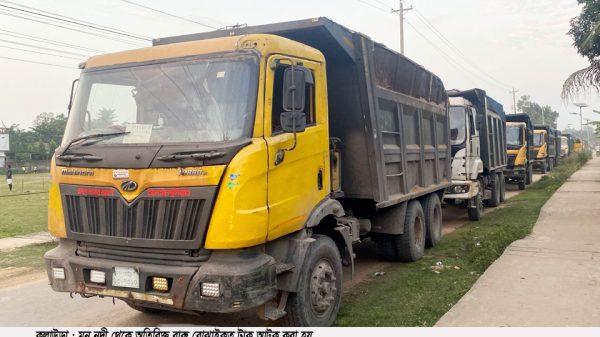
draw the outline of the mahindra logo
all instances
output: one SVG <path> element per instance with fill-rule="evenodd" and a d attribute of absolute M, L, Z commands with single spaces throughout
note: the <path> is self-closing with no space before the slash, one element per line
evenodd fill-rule
<path fill-rule="evenodd" d="M 120 184 L 120 186 L 123 191 L 130 192 L 134 191 L 138 188 L 138 184 L 136 182 L 129 180 L 124 182 Z"/>

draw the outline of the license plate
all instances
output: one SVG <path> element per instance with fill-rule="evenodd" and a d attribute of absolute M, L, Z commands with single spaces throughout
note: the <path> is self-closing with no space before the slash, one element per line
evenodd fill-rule
<path fill-rule="evenodd" d="M 112 285 L 116 287 L 132 288 L 139 289 L 139 273 L 137 269 L 133 267 L 114 267 L 113 270 L 112 281 Z"/>

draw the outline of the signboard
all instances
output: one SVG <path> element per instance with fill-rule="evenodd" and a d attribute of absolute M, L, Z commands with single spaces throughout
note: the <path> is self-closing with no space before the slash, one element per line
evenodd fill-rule
<path fill-rule="evenodd" d="M 10 150 L 9 145 L 9 129 L 7 128 L 0 128 L 0 151 L 8 151 Z"/>

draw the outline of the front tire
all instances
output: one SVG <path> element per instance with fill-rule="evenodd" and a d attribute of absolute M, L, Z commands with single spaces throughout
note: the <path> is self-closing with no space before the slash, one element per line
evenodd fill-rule
<path fill-rule="evenodd" d="M 314 327 L 319 326 L 332 326 L 338 314 L 341 299 L 343 278 L 341 257 L 338 248 L 332 239 L 326 236 L 314 234 L 313 238 L 317 240 L 312 243 L 305 257 L 299 279 L 298 292 L 290 294 L 286 308 L 287 314 L 283 319 L 283 323 L 288 326 Z"/>
<path fill-rule="evenodd" d="M 474 221 L 479 221 L 481 218 L 483 205 L 481 196 L 480 192 L 474 199 L 475 207 L 468 207 L 468 214 L 469 220 Z"/>

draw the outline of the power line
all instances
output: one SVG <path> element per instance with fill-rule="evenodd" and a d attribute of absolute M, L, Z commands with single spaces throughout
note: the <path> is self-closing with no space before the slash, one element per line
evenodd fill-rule
<path fill-rule="evenodd" d="M 461 70 L 466 72 L 470 75 L 472 79 L 476 79 L 477 76 L 479 79 L 483 79 L 476 74 L 471 71 L 463 66 L 457 61 L 452 57 L 441 49 L 416 28 L 416 27 L 407 20 L 404 21 L 419 35 L 436 50 L 445 57 L 449 64 L 454 66 L 457 70 Z"/>
<path fill-rule="evenodd" d="M 477 70 L 490 79 L 494 81 L 502 86 L 506 88 L 510 88 L 512 86 L 497 79 L 493 76 L 488 73 L 480 67 L 474 62 L 464 53 L 457 47 L 427 20 L 420 11 L 415 8 L 414 10 L 417 18 L 419 20 L 439 38 L 443 42 L 449 47 L 459 54 L 464 60 L 468 64 L 472 67 Z"/>
<path fill-rule="evenodd" d="M 86 58 L 90 55 L 86 55 L 67 51 L 39 46 L 29 44 L 20 42 L 13 41 L 2 39 L 0 39 L 0 42 L 14 44 L 26 47 L 39 49 L 49 51 L 67 54 L 75 56 L 78 56 Z"/>
<path fill-rule="evenodd" d="M 217 29 L 219 28 L 215 27 L 190 19 L 170 13 L 157 9 L 129 0 L 120 0 L 123 2 L 149 10 L 155 12 L 168 16 L 199 25 L 204 27 L 206 28 Z"/>
<path fill-rule="evenodd" d="M 22 8 L 0 4 L 0 7 L 2 7 L 29 14 L 50 19 L 84 27 L 117 35 L 119 35 L 143 41 L 151 41 L 151 38 L 131 33 L 105 26 L 81 20 L 50 12 L 31 7 L 25 6 L 8 1 L 0 1 L 1 2 L 16 5 Z M 22 9 L 27 8 L 29 9 Z"/>
<path fill-rule="evenodd" d="M 38 23 L 48 25 L 55 27 L 73 31 L 94 36 L 110 40 L 129 44 L 139 46 L 148 46 L 139 42 L 138 42 L 101 34 L 95 32 L 87 31 L 50 22 L 17 14 L 0 9 L 0 14 Z"/>
<path fill-rule="evenodd" d="M 378 10 L 389 14 L 390 12 L 388 10 L 382 9 L 382 8 L 375 5 L 371 3 L 367 2 L 363 0 L 357 0 L 357 1 L 373 8 Z"/>
<path fill-rule="evenodd" d="M 76 45 L 54 40 L 44 38 L 26 34 L 12 31 L 3 29 L 0 29 L 0 35 L 3 35 L 33 41 L 64 47 L 97 53 L 105 53 L 105 51 L 100 50 Z"/>
<path fill-rule="evenodd" d="M 10 57 L 0 56 L 0 59 L 3 59 L 17 61 L 29 63 L 44 65 L 58 67 L 70 69 L 77 69 L 79 68 L 55 64 L 42 62 L 35 61 L 22 59 L 18 58 L 14 58 Z"/>
<path fill-rule="evenodd" d="M 83 59 L 69 56 L 55 54 L 38 51 L 34 51 L 21 48 L 6 46 L 0 45 L 0 48 L 8 49 L 26 52 L 42 55 L 52 56 L 57 57 L 63 58 L 76 60 L 79 61 L 83 61 L 81 60 Z"/>

